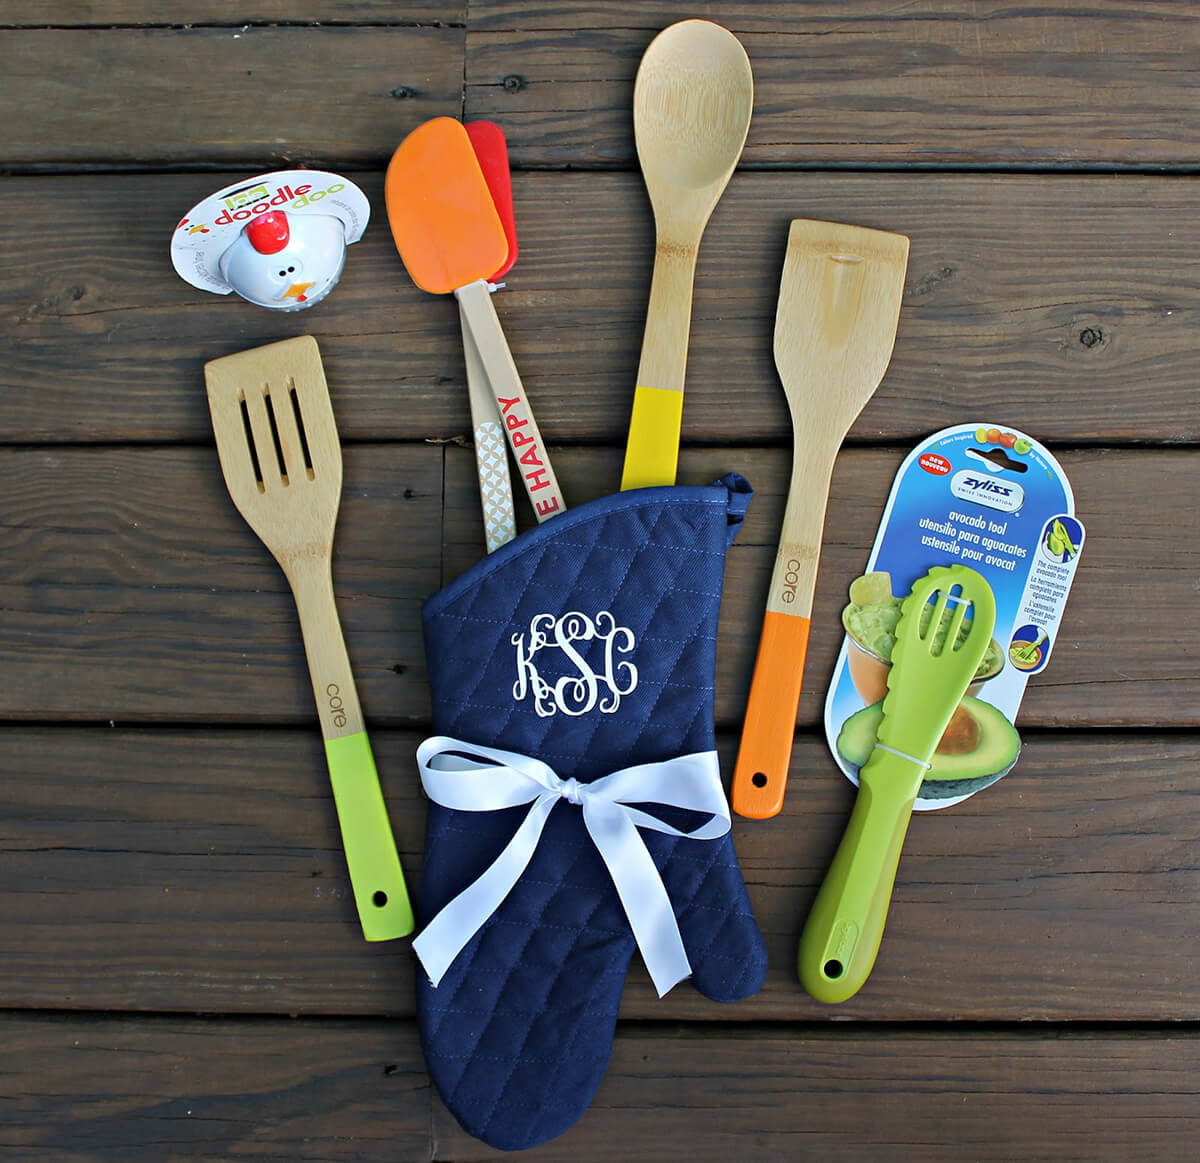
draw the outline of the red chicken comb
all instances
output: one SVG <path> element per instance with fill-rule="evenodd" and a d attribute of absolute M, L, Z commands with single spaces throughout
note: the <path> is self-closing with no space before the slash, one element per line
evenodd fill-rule
<path fill-rule="evenodd" d="M 249 222 L 244 230 L 255 251 L 265 255 L 276 254 L 287 246 L 290 236 L 290 230 L 286 214 L 281 211 L 270 211 L 260 215 Z"/>

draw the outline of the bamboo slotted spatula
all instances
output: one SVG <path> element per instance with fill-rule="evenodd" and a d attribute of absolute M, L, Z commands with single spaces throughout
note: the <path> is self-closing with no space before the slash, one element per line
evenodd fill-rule
<path fill-rule="evenodd" d="M 726 29 L 706 20 L 686 20 L 664 29 L 647 48 L 639 67 L 634 90 L 633 113 L 638 157 L 655 217 L 656 253 L 621 485 L 622 490 L 675 483 L 679 448 L 695 268 L 704 229 L 739 160 L 748 131 L 753 103 L 753 79 L 748 56 L 738 39 Z"/>
<path fill-rule="evenodd" d="M 311 336 L 303 336 L 213 360 L 205 365 L 208 398 L 222 471 L 235 506 L 282 567 L 294 595 L 324 740 L 327 760 L 352 887 L 365 939 L 373 942 L 405 936 L 413 930 L 413 915 L 362 715 L 336 609 L 331 576 L 332 544 L 342 485 L 341 451 L 317 343 Z"/>
<path fill-rule="evenodd" d="M 539 523 L 565 510 L 564 500 L 491 299 L 489 280 L 510 255 L 510 244 L 466 129 L 458 121 L 444 117 L 426 122 L 411 132 L 394 152 L 385 179 L 386 204 L 393 237 L 406 269 L 418 287 L 433 294 L 454 293 L 503 419 L 505 432 Z"/>
<path fill-rule="evenodd" d="M 929 760 L 973 678 L 992 637 L 996 613 L 995 598 L 985 579 L 974 570 L 958 565 L 934 568 L 917 580 L 901 608 L 876 745 L 861 770 L 857 798 L 841 842 L 802 932 L 797 967 L 804 987 L 818 1000 L 833 1003 L 846 1000 L 862 987 L 874 964 L 882 937 L 903 842 Z M 922 613 L 929 601 L 936 601 L 923 629 Z"/>
<path fill-rule="evenodd" d="M 772 577 L 732 787 L 732 806 L 741 815 L 762 819 L 777 814 L 783 803 L 800 692 L 827 499 L 835 458 L 847 431 L 874 392 L 886 371 L 895 342 L 910 241 L 900 234 L 799 218 L 791 223 L 774 332 L 774 359 L 790 407 L 794 442 L 793 465 L 781 536 Z"/>

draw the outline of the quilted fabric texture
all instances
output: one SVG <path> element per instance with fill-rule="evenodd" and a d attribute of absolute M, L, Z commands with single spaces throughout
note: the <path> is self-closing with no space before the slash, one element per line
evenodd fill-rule
<path fill-rule="evenodd" d="M 567 512 L 508 544 L 427 601 L 423 610 L 435 733 L 538 757 L 563 777 L 587 782 L 625 767 L 712 749 L 716 634 L 725 558 L 752 494 L 745 480 L 733 474 L 712 486 L 655 488 L 617 494 Z M 565 1131 L 585 1111 L 607 1067 L 624 978 L 635 944 L 609 874 L 584 828 L 579 808 L 562 800 L 552 811 L 536 853 L 516 887 L 434 987 L 418 966 L 418 1018 L 428 1069 L 446 1104 L 468 1132 L 495 1147 L 514 1150 L 534 1145 Z M 642 831 L 674 907 L 698 991 L 717 1001 L 738 1001 L 760 988 L 766 969 L 766 950 L 749 904 L 730 834 L 706 842 Z M 426 921 L 491 865 L 525 816 L 525 807 L 486 813 L 463 812 L 430 803 L 420 905 Z M 657 812 L 680 829 L 696 823 L 681 810 Z"/>

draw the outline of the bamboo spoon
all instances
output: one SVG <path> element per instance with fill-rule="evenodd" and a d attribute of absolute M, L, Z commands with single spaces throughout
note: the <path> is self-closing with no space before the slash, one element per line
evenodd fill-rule
<path fill-rule="evenodd" d="M 413 930 L 413 917 L 340 626 L 331 580 L 332 545 L 342 483 L 342 457 L 317 342 L 310 336 L 302 336 L 210 361 L 205 367 L 209 405 L 223 474 L 236 507 L 282 568 L 294 593 L 325 745 L 328 766 L 353 891 L 365 939 L 372 942 L 405 936 Z"/>
<path fill-rule="evenodd" d="M 645 52 L 636 77 L 633 106 L 637 152 L 656 222 L 656 250 L 646 324 L 621 486 L 626 489 L 675 483 L 676 477 L 695 266 L 704 228 L 742 153 L 753 105 L 753 79 L 747 54 L 737 38 L 725 28 L 704 20 L 687 20 L 662 30 Z"/>
<path fill-rule="evenodd" d="M 849 428 L 876 389 L 890 361 L 896 335 L 910 240 L 900 234 L 798 218 L 791 223 L 774 332 L 774 360 L 789 403 L 794 433 L 793 466 L 782 530 L 770 587 L 732 789 L 733 809 L 742 815 L 761 819 L 778 814 L 783 802 L 793 740 L 828 493 L 836 455 Z"/>

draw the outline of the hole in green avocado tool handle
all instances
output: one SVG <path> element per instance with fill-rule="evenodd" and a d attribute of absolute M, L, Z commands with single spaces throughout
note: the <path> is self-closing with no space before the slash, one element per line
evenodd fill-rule
<path fill-rule="evenodd" d="M 915 802 L 930 759 L 987 650 L 995 624 L 995 598 L 984 577 L 965 566 L 935 567 L 916 581 L 902 604 L 875 747 L 859 773 L 859 791 L 842 840 L 804 927 L 798 953 L 798 973 L 803 986 L 819 1001 L 838 1004 L 854 995 L 868 979 L 880 947 L 901 852 Z M 939 598 L 922 631 L 922 612 L 935 594 Z"/>
<path fill-rule="evenodd" d="M 859 990 L 871 973 L 881 942 L 902 847 L 924 770 L 904 758 L 876 750 L 871 757 L 880 782 L 867 777 L 867 767 L 863 767 L 863 780 L 843 837 L 806 923 L 801 940 L 798 961 L 799 976 L 806 990 L 817 1000 L 831 1004 L 845 1001 Z"/>
<path fill-rule="evenodd" d="M 325 750 L 351 883 L 364 936 L 369 941 L 384 941 L 409 935 L 414 927 L 413 913 L 382 794 L 368 737 L 365 731 L 325 741 Z"/>

